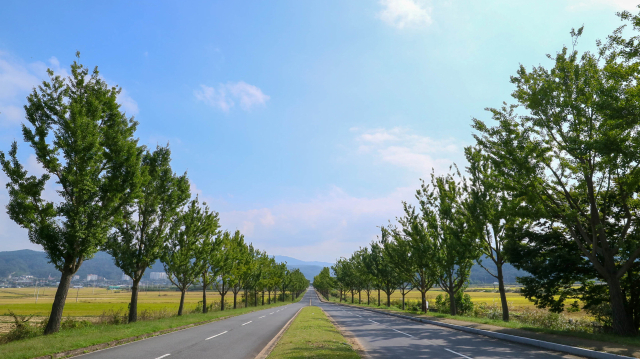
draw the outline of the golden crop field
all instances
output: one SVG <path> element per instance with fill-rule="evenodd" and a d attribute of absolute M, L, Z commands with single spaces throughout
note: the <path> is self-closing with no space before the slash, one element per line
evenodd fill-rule
<path fill-rule="evenodd" d="M 108 290 L 104 288 L 92 288 L 86 287 L 78 290 L 73 288 L 69 290 L 68 296 L 65 305 L 63 316 L 83 317 L 100 315 L 111 310 L 116 311 L 126 311 L 130 300 L 131 292 Z M 52 287 L 39 288 L 37 303 L 33 288 L 0 288 L 0 315 L 5 315 L 10 311 L 22 315 L 30 315 L 45 316 L 49 314 L 55 293 L 56 288 Z M 143 291 L 139 292 L 138 310 L 157 310 L 164 309 L 177 311 L 180 299 L 180 291 L 153 291 L 147 292 Z M 197 291 L 187 292 L 185 299 L 185 309 L 193 309 L 198 302 L 202 300 L 202 291 Z M 219 294 L 215 291 L 208 290 L 207 295 L 208 302 L 219 301 Z M 225 298 L 225 302 L 232 302 L 233 295 L 230 291 Z"/>

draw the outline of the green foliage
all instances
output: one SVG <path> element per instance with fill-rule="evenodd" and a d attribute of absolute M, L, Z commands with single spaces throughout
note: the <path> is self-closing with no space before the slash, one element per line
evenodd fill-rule
<path fill-rule="evenodd" d="M 474 308 L 474 304 L 471 300 L 470 294 L 464 294 L 461 290 L 455 294 L 455 303 L 458 316 L 459 315 L 465 315 L 473 312 Z M 450 299 L 449 294 L 444 294 L 446 295 L 439 294 L 436 298 L 435 308 L 441 313 L 447 314 L 451 312 L 450 305 Z"/>
<path fill-rule="evenodd" d="M 12 311 L 9 311 L 9 315 L 14 318 L 14 322 L 10 330 L 6 333 L 0 336 L 0 344 L 3 344 L 18 340 L 22 340 L 28 338 L 34 337 L 41 334 L 41 330 L 35 326 L 28 323 L 32 316 L 23 316 L 14 314 Z"/>
<path fill-rule="evenodd" d="M 116 87 L 109 87 L 99 75 L 97 68 L 90 74 L 88 68 L 75 62 L 71 66 L 71 76 L 65 79 L 48 70 L 49 81 L 45 81 L 28 96 L 25 108 L 28 125 L 22 124 L 23 139 L 34 149 L 37 160 L 46 172 L 39 177 L 30 176 L 20 163 L 17 156 L 17 142 L 13 143 L 7 157 L 4 152 L 0 152 L 0 163 L 8 178 L 9 202 L 7 208 L 10 218 L 28 231 L 30 241 L 42 246 L 50 260 L 62 274 L 58 295 L 53 305 L 47 333 L 58 331 L 64 304 L 63 299 L 68 289 L 68 282 L 84 261 L 92 257 L 105 242 L 115 216 L 135 198 L 139 176 L 139 164 L 141 152 L 134 137 L 137 123 L 120 111 L 117 99 L 120 89 Z M 60 185 L 59 200 L 55 203 L 45 200 L 42 195 L 45 185 L 52 177 Z"/>

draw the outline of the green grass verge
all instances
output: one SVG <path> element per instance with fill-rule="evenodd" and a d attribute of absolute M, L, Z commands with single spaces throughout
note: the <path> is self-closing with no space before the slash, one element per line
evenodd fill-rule
<path fill-rule="evenodd" d="M 342 335 L 334 326 L 319 307 L 313 306 L 304 307 L 280 340 L 274 349 L 268 357 L 270 359 L 317 358 L 356 359 L 360 357 L 354 349 L 353 350 Z"/>
<path fill-rule="evenodd" d="M 620 336 L 612 334 L 595 334 L 580 332 L 555 330 L 537 327 L 515 321 L 505 322 L 501 320 L 494 320 L 490 319 L 464 316 L 455 316 L 441 313 L 429 312 L 428 316 L 420 312 L 402 310 L 394 306 L 388 307 L 384 304 L 378 306 L 375 304 L 360 304 L 342 301 L 341 303 L 356 306 L 388 310 L 394 312 L 413 315 L 418 315 L 424 317 L 431 317 L 447 319 L 451 319 L 475 323 L 492 325 L 505 328 L 520 329 L 538 333 L 550 334 L 584 339 L 640 347 L 640 336 Z M 331 297 L 330 302 L 340 303 L 337 298 Z"/>
<path fill-rule="evenodd" d="M 139 336 L 143 334 L 152 333 L 167 329 L 177 328 L 186 325 L 208 321 L 214 321 L 223 317 L 236 316 L 263 309 L 281 306 L 293 303 L 289 302 L 280 302 L 269 305 L 212 312 L 206 314 L 198 313 L 153 320 L 120 325 L 95 325 L 82 328 L 63 330 L 57 333 L 8 343 L 0 346 L 0 358 L 7 359 L 23 359 L 58 353 L 122 339 Z M 299 296 L 298 301 L 303 297 L 304 293 Z"/>

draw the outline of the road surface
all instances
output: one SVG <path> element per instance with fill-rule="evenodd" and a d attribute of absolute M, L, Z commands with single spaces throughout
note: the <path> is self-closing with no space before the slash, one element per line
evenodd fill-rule
<path fill-rule="evenodd" d="M 274 308 L 262 310 L 190 328 L 135 342 L 82 355 L 82 359 L 112 359 L 116 358 L 165 359 L 192 359 L 213 358 L 236 359 L 254 358 L 277 334 L 302 306 L 309 305 L 309 300 L 316 296 L 314 290 L 308 290 L 300 302 Z"/>
<path fill-rule="evenodd" d="M 563 358 L 579 358 L 574 356 L 557 353 L 533 347 L 508 342 L 454 330 L 442 327 L 415 322 L 408 320 L 364 310 L 330 303 L 321 303 L 316 295 L 312 300 L 312 304 L 322 307 L 340 326 L 349 331 L 355 336 L 371 358 L 431 358 L 446 359 L 451 358 L 480 359 L 508 358 L 519 359 Z"/>

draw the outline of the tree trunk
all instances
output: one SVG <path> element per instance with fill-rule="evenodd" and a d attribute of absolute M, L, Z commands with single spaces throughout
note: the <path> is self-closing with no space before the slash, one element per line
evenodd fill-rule
<path fill-rule="evenodd" d="M 402 310 L 405 310 L 405 294 L 403 290 L 402 295 Z"/>
<path fill-rule="evenodd" d="M 610 296 L 610 303 L 612 311 L 613 329 L 618 335 L 630 335 L 635 334 L 636 331 L 632 324 L 631 318 L 627 315 L 624 303 L 625 298 L 622 292 L 619 279 L 613 274 L 608 281 Z"/>
<path fill-rule="evenodd" d="M 262 294 L 262 306 L 266 305 L 265 304 L 265 302 L 264 298 L 265 300 L 264 296 L 265 292 L 263 289 Z"/>
<path fill-rule="evenodd" d="M 452 290 L 449 294 L 450 302 L 450 314 L 454 316 L 457 314 L 455 299 L 455 294 Z"/>
<path fill-rule="evenodd" d="M 221 292 L 221 302 L 220 307 L 221 309 L 219 310 L 224 311 L 225 309 L 225 302 L 224 298 L 226 293 L 222 294 Z"/>
<path fill-rule="evenodd" d="M 354 304 L 354 292 L 355 291 L 351 290 L 352 304 Z"/>
<path fill-rule="evenodd" d="M 202 287 L 203 294 L 203 298 L 202 303 L 203 301 L 202 313 L 207 313 L 207 303 L 206 288 L 207 286 L 204 282 L 203 285 L 203 289 Z"/>
<path fill-rule="evenodd" d="M 504 284 L 503 273 L 502 268 L 502 264 L 498 265 L 497 266 L 497 277 L 499 284 L 499 291 L 501 300 L 502 308 L 503 315 L 502 316 L 503 321 L 508 322 L 509 320 L 509 310 L 506 295 Z"/>
<path fill-rule="evenodd" d="M 378 308 L 380 305 L 380 289 L 378 289 Z"/>
<path fill-rule="evenodd" d="M 427 313 L 426 298 L 426 291 L 421 291 L 422 308 L 422 312 L 425 313 Z"/>
<path fill-rule="evenodd" d="M 387 307 L 390 307 L 390 291 L 386 293 L 387 295 Z"/>
<path fill-rule="evenodd" d="M 233 309 L 237 309 L 237 293 L 235 290 L 233 293 Z"/>
<path fill-rule="evenodd" d="M 70 285 L 70 283 L 74 273 L 70 271 L 62 272 L 60 283 L 57 289 L 51 311 L 50 317 L 44 332 L 45 335 L 54 333 L 59 331 L 63 311 L 67 295 Z"/>
<path fill-rule="evenodd" d="M 134 276 L 133 284 L 131 288 L 132 292 L 131 293 L 131 299 L 129 307 L 129 312 L 128 321 L 129 323 L 136 322 L 137 320 L 137 306 L 139 287 L 139 283 L 141 278 L 135 279 L 135 277 Z"/>
<path fill-rule="evenodd" d="M 359 297 L 359 304 L 362 304 L 361 297 L 361 291 L 358 291 Z"/>
<path fill-rule="evenodd" d="M 268 295 L 268 300 L 267 304 L 271 304 L 271 290 L 269 290 L 267 291 Z"/>
<path fill-rule="evenodd" d="M 182 289 L 181 292 L 181 296 L 179 308 L 178 312 L 178 316 L 179 316 L 183 315 L 184 301 L 185 299 L 186 289 Z"/>

